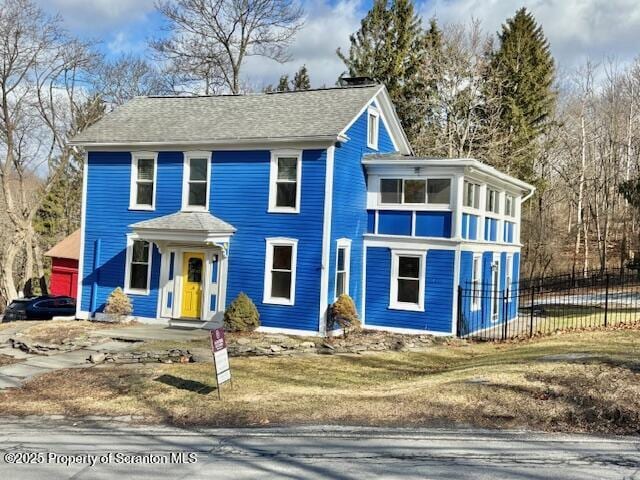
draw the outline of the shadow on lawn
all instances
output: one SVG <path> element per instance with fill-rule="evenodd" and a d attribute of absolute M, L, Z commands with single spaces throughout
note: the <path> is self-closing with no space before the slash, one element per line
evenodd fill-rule
<path fill-rule="evenodd" d="M 205 395 L 210 393 L 216 389 L 216 388 L 198 381 L 189 380 L 174 376 L 172 375 L 164 374 L 154 379 L 154 380 L 173 387 Z"/>

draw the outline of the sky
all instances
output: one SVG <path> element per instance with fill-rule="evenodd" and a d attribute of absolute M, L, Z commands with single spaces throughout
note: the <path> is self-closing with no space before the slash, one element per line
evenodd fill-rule
<path fill-rule="evenodd" d="M 589 59 L 597 63 L 612 59 L 624 65 L 640 54 L 640 0 L 424 0 L 415 2 L 417 10 L 425 22 L 435 16 L 440 23 L 467 23 L 474 19 L 480 20 L 485 32 L 496 33 L 504 21 L 522 6 L 526 6 L 535 16 L 549 40 L 560 71 L 569 73 Z M 244 67 L 244 83 L 254 89 L 260 89 L 267 84 L 274 83 L 284 73 L 292 74 L 303 64 L 307 65 L 313 86 L 333 85 L 345 67 L 335 54 L 337 47 L 348 50 L 350 34 L 357 30 L 361 20 L 371 5 L 371 0 L 302 0 L 306 13 L 305 26 L 297 35 L 291 47 L 292 61 L 283 65 L 257 56 L 249 58 Z M 162 17 L 155 11 L 154 0 L 36 0 L 47 13 L 59 13 L 69 31 L 85 39 L 99 42 L 99 47 L 109 58 L 129 53 L 147 55 L 147 40 L 165 35 Z"/>

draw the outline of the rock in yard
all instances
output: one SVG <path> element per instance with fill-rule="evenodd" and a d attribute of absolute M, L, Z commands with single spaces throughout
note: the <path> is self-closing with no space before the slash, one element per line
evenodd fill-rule
<path fill-rule="evenodd" d="M 247 345 L 252 341 L 248 338 L 243 337 L 236 339 L 236 343 L 239 345 Z"/>
<path fill-rule="evenodd" d="M 301 348 L 315 348 L 315 343 L 311 341 L 304 341 L 306 342 L 302 342 L 300 345 Z"/>
<path fill-rule="evenodd" d="M 282 351 L 282 347 L 278 345 L 273 344 L 270 346 L 270 350 L 275 353 L 280 352 Z"/>
<path fill-rule="evenodd" d="M 105 362 L 106 356 L 104 353 L 95 353 L 90 355 L 88 361 L 94 364 Z"/>

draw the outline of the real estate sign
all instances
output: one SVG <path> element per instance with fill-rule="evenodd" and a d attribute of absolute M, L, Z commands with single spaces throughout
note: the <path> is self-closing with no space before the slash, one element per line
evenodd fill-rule
<path fill-rule="evenodd" d="M 214 363 L 214 367 L 216 376 L 218 393 L 220 398 L 220 385 L 231 380 L 230 366 L 224 333 L 224 328 L 220 327 L 210 330 L 210 337 Z"/>

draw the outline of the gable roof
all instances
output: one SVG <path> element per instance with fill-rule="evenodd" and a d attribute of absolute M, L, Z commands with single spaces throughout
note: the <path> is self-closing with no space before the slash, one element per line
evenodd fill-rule
<path fill-rule="evenodd" d="M 45 253 L 44 255 L 50 257 L 71 259 L 78 260 L 80 255 L 80 228 L 58 243 Z"/>
<path fill-rule="evenodd" d="M 204 233 L 234 233 L 236 230 L 232 225 L 212 215 L 208 212 L 179 212 L 138 222 L 129 226 L 135 230 L 157 230 L 186 231 Z"/>
<path fill-rule="evenodd" d="M 343 130 L 379 94 L 387 100 L 382 102 L 388 111 L 388 94 L 382 84 L 355 87 L 318 89 L 302 91 L 259 94 L 187 97 L 183 96 L 163 97 L 136 97 L 73 138 L 71 144 L 84 146 L 179 145 L 231 145 L 239 143 L 249 143 L 346 140 Z M 401 131 L 395 110 L 385 113 L 387 119 L 397 123 Z M 406 149 L 410 149 L 405 137 L 395 140 Z"/>

